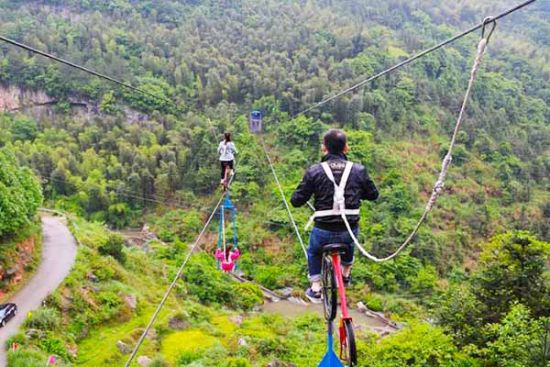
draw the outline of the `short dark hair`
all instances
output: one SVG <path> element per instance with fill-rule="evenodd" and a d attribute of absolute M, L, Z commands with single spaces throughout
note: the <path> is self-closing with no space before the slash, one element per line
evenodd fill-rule
<path fill-rule="evenodd" d="M 224 134 L 224 138 L 225 142 L 231 142 L 231 133 L 227 132 L 225 133 Z"/>
<path fill-rule="evenodd" d="M 331 129 L 324 135 L 323 142 L 329 153 L 336 154 L 343 152 L 347 143 L 347 138 L 344 132 L 340 130 L 336 129 Z"/>

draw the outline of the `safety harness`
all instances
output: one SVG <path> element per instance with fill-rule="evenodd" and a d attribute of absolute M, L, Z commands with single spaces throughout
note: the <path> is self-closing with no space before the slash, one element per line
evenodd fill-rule
<path fill-rule="evenodd" d="M 333 174 L 328 162 L 320 163 L 327 177 L 334 185 L 333 208 L 328 210 L 317 210 L 310 218 L 305 228 L 307 230 L 313 222 L 315 218 L 331 216 L 342 216 L 345 222 L 347 222 L 347 216 L 360 214 L 360 209 L 346 209 L 345 202 L 345 188 L 354 163 L 347 161 L 339 185 L 336 182 Z"/>

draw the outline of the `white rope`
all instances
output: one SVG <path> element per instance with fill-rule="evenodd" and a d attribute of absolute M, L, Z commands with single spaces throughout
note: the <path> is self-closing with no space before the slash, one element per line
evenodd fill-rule
<path fill-rule="evenodd" d="M 287 211 L 290 220 L 292 224 L 295 231 L 297 237 L 307 260 L 308 257 L 306 247 L 304 243 L 299 230 L 294 219 L 287 201 L 284 192 L 280 183 L 278 177 L 274 168 L 270 157 L 268 154 L 267 149 L 264 142 L 263 137 L 260 137 L 261 144 L 265 155 L 269 164 L 270 168 L 275 180 Z"/>
<path fill-rule="evenodd" d="M 130 356 L 125 365 L 125 367 L 129 367 L 136 355 L 145 338 L 155 321 L 173 289 L 182 275 L 184 269 L 190 258 L 195 251 L 206 230 L 216 213 L 225 196 L 226 192 L 224 192 L 215 207 L 187 255 L 173 280 L 169 286 L 158 306 L 145 329 L 136 344 Z M 230 179 L 228 186 L 232 183 L 234 173 Z"/>
<path fill-rule="evenodd" d="M 457 120 L 447 153 L 442 162 L 441 170 L 437 180 L 433 186 L 432 193 L 427 203 L 423 213 L 413 230 L 404 242 L 398 248 L 395 252 L 388 256 L 383 258 L 378 258 L 366 251 L 364 247 L 359 242 L 353 232 L 345 215 L 343 213 L 342 217 L 347 229 L 355 244 L 363 255 L 375 262 L 383 262 L 394 258 L 409 245 L 417 233 L 420 227 L 427 217 L 441 193 L 444 186 L 445 178 L 452 160 L 452 153 L 464 116 L 466 107 L 471 94 L 472 87 L 481 63 L 483 57 L 485 53 L 489 35 L 481 39 L 478 45 L 476 58 L 475 58 L 467 88 L 462 104 Z"/>

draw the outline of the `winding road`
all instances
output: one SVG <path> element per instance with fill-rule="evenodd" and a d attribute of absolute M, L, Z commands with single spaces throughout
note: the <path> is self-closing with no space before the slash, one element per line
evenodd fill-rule
<path fill-rule="evenodd" d="M 75 261 L 77 250 L 76 242 L 63 220 L 57 217 L 47 216 L 42 216 L 42 223 L 43 240 L 42 249 L 42 260 L 37 271 L 29 282 L 16 294 L 8 302 L 16 303 L 18 307 L 18 313 L 13 319 L 9 321 L 5 327 L 0 329 L 0 367 L 7 366 L 5 343 L 10 336 L 16 333 L 30 311 L 38 308 L 46 297 L 57 288 L 69 273 Z"/>

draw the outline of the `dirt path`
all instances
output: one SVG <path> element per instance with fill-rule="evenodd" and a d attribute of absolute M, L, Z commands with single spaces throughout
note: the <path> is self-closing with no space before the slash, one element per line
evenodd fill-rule
<path fill-rule="evenodd" d="M 23 289 L 22 289 L 8 301 L 18 305 L 18 313 L 4 328 L 0 329 L 0 366 L 5 367 L 7 364 L 6 358 L 5 343 L 10 336 L 16 333 L 24 321 L 29 312 L 39 307 L 44 299 L 57 288 L 69 273 L 75 260 L 77 250 L 75 240 L 67 227 L 60 218 L 45 216 L 42 220 L 43 241 L 42 254 L 42 261 L 36 273 Z"/>

